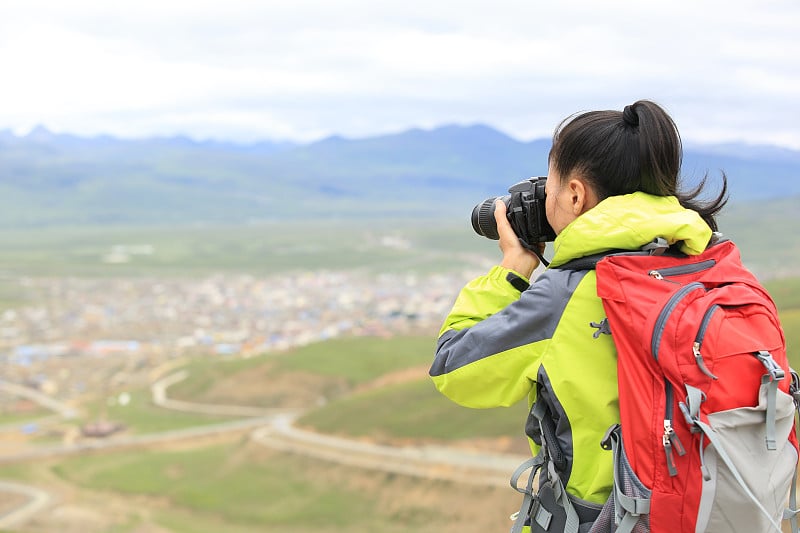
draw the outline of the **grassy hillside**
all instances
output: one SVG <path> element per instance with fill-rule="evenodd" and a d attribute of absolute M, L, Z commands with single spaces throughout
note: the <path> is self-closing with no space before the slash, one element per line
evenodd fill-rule
<path fill-rule="evenodd" d="M 132 451 L 118 451 L 0 466 L 0 478 L 20 480 L 58 492 L 58 512 L 43 514 L 33 520 L 26 531 L 66 530 L 73 523 L 81 523 L 81 532 L 168 531 L 193 533 L 269 531 L 320 532 L 363 531 L 393 533 L 412 531 L 422 533 L 503 531 L 510 526 L 506 517 L 519 505 L 518 495 L 509 488 L 487 488 L 359 470 L 269 450 L 244 437 L 225 437 L 220 440 L 185 443 Z M 451 403 L 434 390 L 423 369 L 432 356 L 433 339 L 426 337 L 403 337 L 391 339 L 361 338 L 339 339 L 287 352 L 239 360 L 198 359 L 189 364 L 190 379 L 172 388 L 171 394 L 196 401 L 226 401 L 259 406 L 277 382 L 312 387 L 311 399 L 328 387 L 329 401 L 309 412 L 299 423 L 319 430 L 379 441 L 461 443 L 499 451 L 525 453 L 526 445 L 522 430 L 526 410 L 523 402 L 509 409 L 470 410 Z M 136 433 L 205 423 L 204 418 L 157 411 L 140 391 L 134 394 L 133 409 L 126 415 L 116 411 L 112 418 L 124 417 Z M 786 330 L 791 336 L 800 329 L 800 280 L 770 282 L 770 288 L 781 307 Z M 796 335 L 791 358 L 797 361 Z"/>
<path fill-rule="evenodd" d="M 269 354 L 256 358 L 228 363 L 197 361 L 189 366 L 190 378 L 170 388 L 171 396 L 195 401 L 270 406 L 316 407 L 324 397 L 325 403 L 302 418 L 299 423 L 324 432 L 389 440 L 435 440 L 442 441 L 509 438 L 517 451 L 526 451 L 523 428 L 526 411 L 525 401 L 510 409 L 473 410 L 461 407 L 449 401 L 436 391 L 426 373 L 433 356 L 435 339 L 427 337 L 399 337 L 391 339 L 371 338 L 343 338 L 315 344 L 283 354 Z"/>
<path fill-rule="evenodd" d="M 510 525 L 505 517 L 518 505 L 517 494 L 509 489 L 479 488 L 362 471 L 267 450 L 238 438 L 215 442 L 196 442 L 132 452 L 112 452 L 43 462 L 0 466 L 0 478 L 24 479 L 55 491 L 61 500 L 57 512 L 31 523 L 29 531 L 63 531 L 70 517 L 81 516 L 96 527 L 74 531 L 152 531 L 209 532 L 289 531 L 462 532 L 503 531 Z M 57 228 L 0 233 L 0 311 L 38 298 L 17 280 L 25 276 L 119 276 L 168 277 L 205 276 L 216 272 L 260 275 L 326 269 L 363 269 L 364 273 L 407 272 L 463 278 L 467 270 L 481 269 L 498 258 L 497 243 L 473 235 L 466 212 L 462 219 L 449 222 L 386 220 L 368 225 L 346 222 L 199 227 L 105 228 Z M 298 424 L 321 431 L 383 442 L 432 442 L 520 453 L 528 451 L 523 429 L 526 412 L 524 401 L 508 409 L 471 410 L 454 404 L 435 391 L 426 374 L 436 342 L 429 336 L 391 338 L 344 338 L 246 359 L 197 358 L 189 364 L 189 379 L 170 388 L 172 397 L 201 402 L 262 406 L 311 407 Z M 761 209 L 733 210 L 724 227 L 742 248 L 747 263 L 757 265 L 780 309 L 793 366 L 800 369 L 800 278 L 772 279 L 793 272 L 787 266 L 799 264 L 800 250 L 775 228 L 791 227 L 797 217 L 793 209 L 770 209 L 771 204 Z M 129 391 L 133 398 L 128 406 L 110 405 L 102 397 L 84 406 L 90 419 L 104 413 L 137 434 L 211 423 L 228 418 L 168 412 L 153 406 L 146 388 Z M 153 247 L 150 254 L 131 255 L 126 263 L 109 264 L 102 260 L 117 245 Z"/>
<path fill-rule="evenodd" d="M 447 440 L 504 437 L 512 440 L 518 450 L 524 443 L 522 428 L 526 412 L 524 401 L 510 409 L 473 410 L 460 407 L 443 398 L 430 384 L 425 369 L 433 354 L 434 340 L 426 337 L 413 338 L 377 339 L 362 338 L 342 339 L 316 344 L 285 354 L 275 354 L 236 363 L 212 364 L 208 361 L 192 364 L 190 380 L 173 387 L 173 394 L 183 398 L 194 398 L 198 401 L 242 401 L 255 405 L 266 405 L 276 400 L 270 393 L 270 383 L 285 382 L 316 387 L 310 395 L 305 388 L 293 394 L 309 405 L 317 393 L 331 401 L 308 414 L 299 422 L 325 432 L 390 440 L 395 439 Z M 767 286 L 779 307 L 786 335 L 790 362 L 794 368 L 800 368 L 800 278 L 768 281 Z M 400 373 L 401 379 L 389 380 L 374 388 L 363 387 L 384 374 Z M 237 390 L 237 396 L 226 395 L 225 391 Z M 286 395 L 286 386 L 279 389 Z M 398 373 L 409 368 L 412 372 Z"/>
<path fill-rule="evenodd" d="M 99 419 L 108 419 L 125 425 L 126 432 L 130 434 L 143 434 L 205 425 L 230 420 L 230 417 L 209 415 L 196 413 L 169 411 L 152 404 L 150 388 L 144 388 L 132 391 L 126 390 L 130 395 L 130 402 L 124 406 L 117 403 L 109 405 L 107 398 L 103 397 L 91 402 L 84 406 L 85 414 L 84 421 L 91 421 Z"/>
<path fill-rule="evenodd" d="M 174 386 L 175 396 L 196 398 L 200 401 L 242 401 L 256 405 L 265 405 L 276 399 L 269 394 L 271 384 L 287 378 L 290 383 L 309 384 L 317 388 L 309 395 L 307 390 L 297 394 L 308 405 L 317 393 L 332 400 L 303 417 L 299 423 L 326 432 L 387 440 L 464 440 L 501 437 L 509 439 L 516 452 L 525 449 L 522 427 L 526 413 L 524 401 L 509 409 L 472 410 L 460 407 L 442 397 L 431 385 L 422 367 L 431 361 L 434 339 L 422 338 L 390 339 L 344 339 L 313 345 L 288 354 L 266 356 L 233 364 L 195 363 L 189 381 Z M 767 284 L 781 309 L 791 364 L 800 369 L 800 280 L 782 280 Z M 357 389 L 358 385 L 405 368 L 416 371 L 404 374 L 402 380 L 388 381 L 379 387 Z M 238 391 L 238 397 L 225 396 L 225 389 Z M 248 397 L 240 396 L 244 390 L 259 391 Z M 253 385 L 254 377 L 261 385 Z"/>
<path fill-rule="evenodd" d="M 357 387 L 386 375 L 410 370 L 420 378 L 426 378 L 425 370 L 420 368 L 431 361 L 435 340 L 428 337 L 400 337 L 392 339 L 363 338 L 342 338 L 313 344 L 284 353 L 265 354 L 254 358 L 221 363 L 213 359 L 196 360 L 188 365 L 189 377 L 170 388 L 170 395 L 176 398 L 206 403 L 237 404 L 271 407 L 311 407 L 353 391 Z"/>
<path fill-rule="evenodd" d="M 527 404 L 523 401 L 510 408 L 500 408 L 481 410 L 468 409 L 457 405 L 444 398 L 433 386 L 426 376 L 413 381 L 381 387 L 341 398 L 304 416 L 299 422 L 326 433 L 375 438 L 381 440 L 407 440 L 449 442 L 459 440 L 491 439 L 506 438 L 515 441 L 497 445 L 505 447 L 510 446 L 517 452 L 527 452 L 527 446 L 524 436 L 524 424 L 527 414 Z"/>
<path fill-rule="evenodd" d="M 86 532 L 161 530 L 192 533 L 268 531 L 324 532 L 359 531 L 387 532 L 480 532 L 508 528 L 507 516 L 518 506 L 517 494 L 507 488 L 492 488 L 425 480 L 346 467 L 268 450 L 244 437 L 224 437 L 220 440 L 180 443 L 133 451 L 114 451 L 39 462 L 0 466 L 0 478 L 21 480 L 59 493 L 59 513 L 45 513 L 30 524 L 31 531 L 66 530 L 72 520 L 80 520 Z M 471 420 L 469 415 L 479 413 L 456 406 L 434 392 L 424 370 L 433 353 L 432 337 L 403 337 L 392 339 L 364 338 L 338 339 L 285 352 L 238 360 L 196 359 L 189 364 L 190 379 L 171 388 L 169 394 L 197 401 L 223 401 L 255 405 L 263 404 L 271 390 L 308 387 L 312 401 L 328 386 L 332 401 L 318 411 L 323 419 L 336 415 L 349 423 L 339 432 L 352 435 L 359 427 L 351 417 L 366 415 L 361 434 L 374 436 L 378 430 L 391 439 L 412 437 L 416 415 L 428 440 L 472 439 L 505 434 L 499 427 L 512 422 L 519 428 L 521 412 L 500 421 L 487 417 Z M 90 413 L 105 409 L 112 419 L 128 423 L 130 432 L 139 433 L 208 423 L 211 418 L 160 410 L 151 405 L 143 391 L 135 391 L 128 407 L 89 404 Z M 364 403 L 354 413 L 346 409 L 350 395 Z M 379 428 L 389 422 L 388 432 Z"/>
<path fill-rule="evenodd" d="M 511 525 L 507 517 L 520 502 L 510 488 L 492 488 L 426 480 L 352 469 L 288 454 L 275 453 L 248 440 L 228 440 L 175 449 L 157 449 L 97 454 L 41 463 L 0 467 L 0 477 L 19 479 L 40 486 L 47 484 L 58 488 L 61 500 L 55 503 L 61 513 L 33 518 L 24 531 L 80 531 L 84 533 L 154 531 L 168 531 L 186 533 L 247 533 L 258 531 L 331 533 L 349 531 L 384 533 L 461 533 L 505 530 Z"/>

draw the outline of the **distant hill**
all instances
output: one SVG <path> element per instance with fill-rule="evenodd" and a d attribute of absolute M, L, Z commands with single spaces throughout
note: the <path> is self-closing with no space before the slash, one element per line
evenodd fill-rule
<path fill-rule="evenodd" d="M 399 216 L 465 216 L 475 204 L 488 197 L 504 194 L 510 185 L 526 177 L 546 174 L 550 139 L 522 142 L 484 125 L 468 126 L 446 126 L 431 130 L 415 129 L 396 134 L 360 139 L 334 137 L 310 144 L 268 143 L 244 145 L 216 142 L 198 142 L 185 138 L 162 138 L 123 140 L 110 137 L 86 138 L 56 134 L 39 127 L 23 138 L 0 131 L 0 228 L 64 225 L 150 225 L 257 221 L 261 220 L 390 217 Z M 800 193 L 800 152 L 766 146 L 718 145 L 714 146 L 689 146 L 685 149 L 684 174 L 694 181 L 708 172 L 713 184 L 722 169 L 727 173 L 734 203 L 783 198 Z"/>

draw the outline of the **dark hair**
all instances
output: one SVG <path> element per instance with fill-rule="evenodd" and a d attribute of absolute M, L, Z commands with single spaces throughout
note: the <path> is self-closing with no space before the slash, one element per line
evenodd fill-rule
<path fill-rule="evenodd" d="M 549 157 L 551 164 L 563 179 L 575 171 L 588 182 L 600 199 L 640 191 L 659 196 L 676 196 L 683 207 L 696 211 L 714 231 L 718 230 L 715 217 L 728 200 L 726 175 L 722 172 L 722 187 L 717 197 L 707 201 L 699 199 L 708 180 L 706 174 L 696 187 L 687 191 L 681 191 L 679 175 L 682 157 L 682 146 L 678 130 L 673 120 L 659 105 L 647 100 L 640 100 L 621 111 L 593 111 L 573 115 L 561 122 L 555 131 Z"/>

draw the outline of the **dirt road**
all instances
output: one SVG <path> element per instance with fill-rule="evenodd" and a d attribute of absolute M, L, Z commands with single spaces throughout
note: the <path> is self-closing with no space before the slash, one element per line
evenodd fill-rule
<path fill-rule="evenodd" d="M 272 409 L 247 406 L 204 404 L 169 399 L 166 389 L 188 377 L 186 371 L 182 370 L 168 375 L 152 384 L 151 391 L 153 402 L 163 408 L 191 412 L 244 417 L 227 422 L 144 435 L 121 435 L 106 439 L 67 444 L 57 444 L 27 448 L 10 455 L 0 456 L 0 463 L 74 454 L 89 450 L 120 449 L 205 437 L 238 431 L 250 431 L 251 439 L 258 444 L 283 452 L 303 455 L 350 466 L 425 478 L 446 480 L 485 486 L 507 486 L 509 474 L 527 457 L 522 456 L 468 451 L 459 448 L 440 446 L 390 446 L 322 434 L 298 428 L 293 423 L 304 411 L 300 409 Z M 22 496 L 20 505 L 0 514 L 0 529 L 22 524 L 31 517 L 52 503 L 51 496 L 36 487 L 0 481 L 0 492 L 12 493 Z M 43 395 L 38 394 L 31 397 L 65 417 L 74 417 L 74 411 Z"/>
<path fill-rule="evenodd" d="M 185 379 L 188 375 L 184 370 L 164 377 L 152 385 L 153 401 L 162 407 L 202 413 L 217 414 L 223 413 L 256 416 L 269 416 L 269 422 L 251 433 L 252 439 L 260 444 L 280 451 L 305 455 L 350 466 L 434 479 L 439 479 L 491 486 L 508 486 L 510 473 L 527 458 L 523 456 L 467 451 L 459 448 L 440 446 L 388 446 L 312 432 L 295 427 L 293 423 L 303 410 L 259 409 L 253 407 L 212 405 L 170 400 L 166 393 L 168 387 Z"/>

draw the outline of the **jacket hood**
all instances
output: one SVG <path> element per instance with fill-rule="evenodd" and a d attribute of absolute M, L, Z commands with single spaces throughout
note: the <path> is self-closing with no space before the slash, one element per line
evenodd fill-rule
<path fill-rule="evenodd" d="M 609 197 L 574 220 L 559 233 L 554 242 L 554 255 L 550 267 L 556 267 L 574 259 L 615 249 L 636 250 L 658 237 L 664 238 L 671 245 L 681 241 L 680 250 L 688 255 L 696 255 L 705 250 L 713 232 L 697 212 L 684 208 L 675 196 L 656 196 L 641 192 Z"/>

